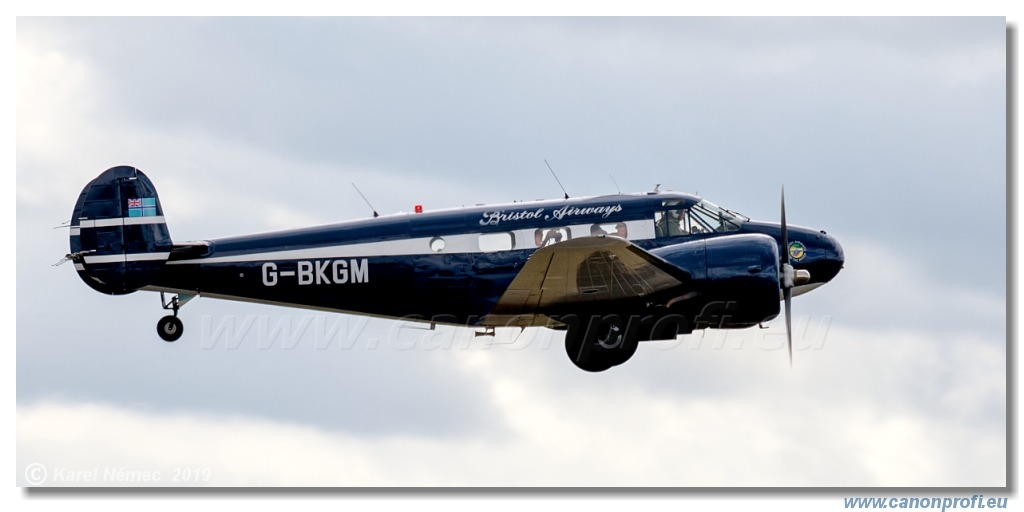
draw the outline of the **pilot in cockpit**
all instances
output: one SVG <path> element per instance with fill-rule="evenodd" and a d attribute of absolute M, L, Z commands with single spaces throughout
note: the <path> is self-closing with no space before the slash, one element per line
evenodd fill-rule
<path fill-rule="evenodd" d="M 679 236 L 683 234 L 680 227 L 680 219 L 682 210 L 667 210 L 658 221 L 656 226 L 657 236 L 660 237 L 664 237 Z"/>

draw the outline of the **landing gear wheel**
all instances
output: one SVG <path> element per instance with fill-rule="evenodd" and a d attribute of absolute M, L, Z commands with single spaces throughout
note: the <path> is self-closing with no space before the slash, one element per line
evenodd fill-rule
<path fill-rule="evenodd" d="M 572 336 L 567 332 L 565 344 L 567 354 L 572 363 L 580 369 L 589 372 L 600 372 L 608 369 L 615 365 L 610 359 L 604 351 L 591 350 L 587 351 L 583 350 L 583 345 L 584 341 L 582 336 Z"/>
<path fill-rule="evenodd" d="M 571 326 L 566 331 L 565 345 L 568 358 L 579 368 L 588 372 L 600 372 L 624 363 L 635 353 L 637 346 L 636 333 L 628 334 L 619 316 L 609 315 L 604 317 L 585 318 L 580 324 Z"/>
<path fill-rule="evenodd" d="M 179 339 L 183 332 L 183 322 L 175 316 L 168 315 L 158 320 L 157 329 L 160 338 L 167 342 L 173 342 Z"/>

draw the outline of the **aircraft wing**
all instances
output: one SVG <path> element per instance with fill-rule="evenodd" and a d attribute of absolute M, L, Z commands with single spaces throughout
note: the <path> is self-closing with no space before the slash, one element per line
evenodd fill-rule
<path fill-rule="evenodd" d="M 484 321 L 484 325 L 517 326 L 550 325 L 550 320 L 543 312 L 575 305 L 584 306 L 597 303 L 642 298 L 658 292 L 676 287 L 689 280 L 689 275 L 681 269 L 651 254 L 626 240 L 617 237 L 600 236 L 579 238 L 539 248 L 527 261 L 491 312 Z"/>

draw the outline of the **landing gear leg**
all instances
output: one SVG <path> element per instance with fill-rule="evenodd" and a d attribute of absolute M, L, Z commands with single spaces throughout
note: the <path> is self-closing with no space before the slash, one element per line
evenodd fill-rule
<path fill-rule="evenodd" d="M 177 317 L 178 311 L 181 307 L 196 296 L 192 295 L 178 294 L 173 296 L 170 301 L 166 301 L 163 292 L 161 292 L 161 303 L 164 310 L 172 310 L 173 314 L 165 316 L 158 321 L 157 326 L 158 335 L 166 342 L 173 342 L 179 339 L 183 332 L 183 322 Z"/>

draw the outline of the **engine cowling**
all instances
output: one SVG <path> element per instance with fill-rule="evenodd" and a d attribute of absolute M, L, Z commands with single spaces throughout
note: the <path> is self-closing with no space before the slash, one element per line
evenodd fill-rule
<path fill-rule="evenodd" d="M 690 241 L 654 249 L 651 253 L 689 272 L 693 279 L 694 290 L 669 302 L 669 308 L 694 317 L 694 328 L 745 328 L 775 318 L 780 311 L 779 258 L 777 244 L 772 237 L 762 234 L 737 234 Z"/>

